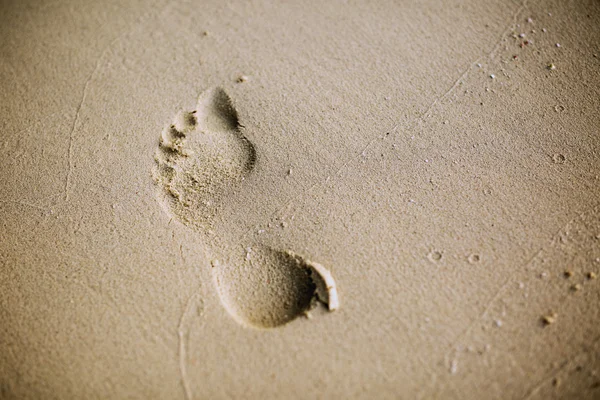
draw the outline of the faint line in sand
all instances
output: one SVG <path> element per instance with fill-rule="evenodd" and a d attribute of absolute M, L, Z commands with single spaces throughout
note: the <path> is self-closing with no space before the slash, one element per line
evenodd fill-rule
<path fill-rule="evenodd" d="M 81 95 L 79 104 L 78 104 L 69 135 L 69 142 L 67 158 L 68 162 L 68 168 L 64 188 L 64 200 L 68 202 L 69 196 L 70 184 L 73 166 L 73 141 L 78 125 L 82 108 L 86 100 L 89 86 L 97 73 L 104 58 L 111 50 L 114 45 L 125 36 L 133 31 L 140 26 L 144 19 L 152 13 L 150 12 L 138 18 L 131 29 L 126 29 L 111 41 L 104 49 L 96 61 L 94 69 L 88 77 L 84 85 Z M 158 15 L 162 14 L 167 9 L 171 3 L 168 3 L 159 11 Z"/>
<path fill-rule="evenodd" d="M 516 278 L 508 277 L 503 284 L 496 292 L 489 301 L 487 301 L 483 311 L 479 315 L 478 317 L 474 318 L 464 330 L 454 339 L 448 347 L 448 350 L 444 357 L 444 365 L 450 365 L 449 357 L 453 350 L 455 354 L 457 353 L 456 346 L 463 338 L 467 336 L 476 324 L 481 322 L 486 316 L 493 305 L 500 297 L 506 288 L 512 283 L 516 282 Z M 539 255 L 544 250 L 541 247 L 524 265 L 525 270 Z"/>
<path fill-rule="evenodd" d="M 581 355 L 590 353 L 589 349 L 585 349 L 561 363 L 561 365 L 556 368 L 552 370 L 537 382 L 525 395 L 522 400 L 528 400 L 532 398 L 550 378 L 562 372 L 565 368 L 573 363 L 573 361 L 580 357 Z M 592 341 L 592 349 L 596 344 L 600 342 L 600 335 Z"/>
<path fill-rule="evenodd" d="M 86 81 L 83 89 L 81 99 L 77 108 L 75 116 L 69 135 L 68 158 L 68 169 L 64 189 L 65 195 L 64 197 L 65 201 L 69 201 L 69 196 L 70 180 L 72 172 L 72 158 L 73 142 L 73 138 L 80 116 L 81 109 L 86 99 L 88 87 L 95 74 L 99 67 L 101 61 L 104 55 L 104 52 L 98 59 L 96 63 L 95 68 Z"/>
<path fill-rule="evenodd" d="M 474 61 L 469 63 L 469 65 L 461 75 L 447 91 L 433 101 L 426 110 L 420 117 L 423 120 L 437 103 L 443 100 L 459 86 L 469 74 L 474 65 L 476 65 L 482 60 L 492 57 L 498 50 L 503 40 L 509 32 L 515 28 L 517 24 L 517 18 L 527 6 L 528 0 L 524 0 L 524 1 L 514 14 L 512 18 L 513 23 L 503 31 L 500 38 L 496 43 L 490 52 L 478 58 Z"/>
<path fill-rule="evenodd" d="M 437 103 L 445 98 L 456 89 L 465 78 L 473 67 L 479 60 L 490 57 L 497 52 L 506 34 L 515 28 L 518 16 L 526 9 L 528 0 L 524 0 L 512 17 L 512 24 L 502 32 L 500 39 L 496 43 L 490 52 L 469 63 L 469 65 L 461 75 L 449 89 L 443 94 L 437 97 L 420 116 L 419 119 L 424 120 L 425 117 Z M 298 191 L 288 197 L 281 207 L 278 207 L 274 212 L 270 214 L 271 218 L 276 215 L 296 201 L 300 198 L 305 196 L 315 188 L 321 186 L 330 181 L 332 175 L 328 175 L 324 181 L 314 183 L 305 191 L 303 196 L 300 195 Z M 378 140 L 388 136 L 384 133 L 383 135 L 378 135 L 368 142 L 359 152 L 348 158 L 341 167 L 336 170 L 333 176 L 336 176 L 351 163 L 353 162 L 372 146 Z M 248 229 L 243 236 L 245 238 L 256 229 L 254 227 Z M 399 124 L 395 124 L 391 129 L 385 132 L 396 131 Z"/>
<path fill-rule="evenodd" d="M 444 357 L 444 365 L 449 365 L 449 357 L 453 349 L 456 355 L 457 351 L 455 348 L 459 341 L 466 337 L 475 325 L 483 320 L 483 319 L 488 313 L 493 304 L 497 301 L 504 290 L 512 284 L 516 283 L 519 277 L 515 276 L 511 276 L 505 280 L 505 283 L 501 286 L 493 297 L 487 302 L 483 312 L 470 323 L 468 327 L 459 334 L 451 343 Z M 568 228 L 572 223 L 578 219 L 582 218 L 589 212 L 595 212 L 599 206 L 598 204 L 592 206 L 586 211 L 575 213 L 575 216 L 553 234 L 550 240 L 550 246 L 554 245 L 559 237 L 561 232 Z M 526 270 L 527 268 L 548 246 L 546 246 L 541 248 L 533 254 L 525 264 L 522 270 Z"/>
<path fill-rule="evenodd" d="M 186 305 L 181 315 L 178 327 L 179 347 L 179 365 L 182 385 L 184 390 L 186 399 L 191 400 L 192 396 L 192 392 L 189 384 L 189 380 L 187 372 L 187 351 L 190 329 L 186 325 L 186 321 L 192 307 L 197 303 L 198 294 L 194 294 L 189 297 L 186 303 Z M 202 302 L 200 302 L 200 307 L 202 306 Z"/>

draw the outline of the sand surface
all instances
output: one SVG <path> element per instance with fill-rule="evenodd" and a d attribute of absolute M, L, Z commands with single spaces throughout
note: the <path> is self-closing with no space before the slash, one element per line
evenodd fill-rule
<path fill-rule="evenodd" d="M 12 1 L 0 1 L 0 398 L 272 399 L 276 398 L 405 399 L 600 399 L 600 278 L 600 203 L 600 3 L 596 0 L 517 0 L 236 2 L 232 1 Z"/>

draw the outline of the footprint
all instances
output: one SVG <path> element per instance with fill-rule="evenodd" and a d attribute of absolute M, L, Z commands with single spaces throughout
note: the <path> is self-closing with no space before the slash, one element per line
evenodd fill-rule
<path fill-rule="evenodd" d="M 202 93 L 198 101 L 197 110 L 190 112 L 179 112 L 175 117 L 173 123 L 162 132 L 155 158 L 157 165 L 154 171 L 154 178 L 163 191 L 162 201 L 165 203 L 166 209 L 186 225 L 190 225 L 201 231 L 209 230 L 223 198 L 252 170 L 256 161 L 256 153 L 254 147 L 241 133 L 237 114 L 227 94 L 220 87 Z"/>
<path fill-rule="evenodd" d="M 218 261 L 213 261 L 212 265 L 215 279 L 222 303 L 231 315 L 238 321 L 259 327 L 269 328 L 285 324 L 301 315 L 305 315 L 320 302 L 328 306 L 328 310 L 335 310 L 338 306 L 337 291 L 331 274 L 321 265 L 307 260 L 290 251 L 281 251 L 261 245 L 245 249 L 245 255 L 237 254 L 228 256 L 224 266 Z M 229 268 L 225 265 L 235 265 L 235 268 Z"/>
<path fill-rule="evenodd" d="M 180 112 L 175 116 L 173 123 L 162 132 L 155 156 L 156 165 L 153 171 L 153 178 L 159 190 L 161 203 L 166 212 L 187 226 L 204 235 L 212 231 L 215 219 L 226 197 L 235 195 L 237 190 L 243 190 L 240 184 L 253 170 L 257 160 L 255 147 L 242 133 L 237 113 L 228 95 L 220 87 L 204 91 L 199 97 L 196 111 Z M 212 266 L 213 275 L 222 304 L 235 320 L 243 324 L 263 328 L 270 328 L 282 325 L 306 314 L 319 303 L 324 304 L 331 311 L 337 309 L 339 304 L 336 286 L 332 276 L 322 265 L 310 261 L 290 251 L 276 249 L 255 242 L 243 247 L 236 243 L 215 245 L 224 241 L 211 241 L 213 257 Z"/>

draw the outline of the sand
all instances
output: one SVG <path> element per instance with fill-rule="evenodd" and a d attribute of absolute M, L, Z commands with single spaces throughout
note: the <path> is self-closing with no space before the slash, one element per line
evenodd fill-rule
<path fill-rule="evenodd" d="M 65 2 L 3 1 L 0 6 L 1 141 L 0 149 L 0 398 L 169 398 L 196 399 L 255 398 L 591 399 L 600 398 L 600 177 L 600 4 L 596 1 L 420 1 L 251 2 L 130 0 L 109 2 Z"/>

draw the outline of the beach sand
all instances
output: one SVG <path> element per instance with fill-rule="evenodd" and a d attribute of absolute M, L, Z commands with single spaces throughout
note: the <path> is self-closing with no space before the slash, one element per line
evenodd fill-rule
<path fill-rule="evenodd" d="M 600 234 L 600 3 L 595 0 L 507 0 L 274 2 L 196 1 L 7 1 L 0 2 L 0 105 L 2 110 L 0 155 L 0 398 L 269 399 L 273 398 L 416 399 L 600 399 Z"/>

